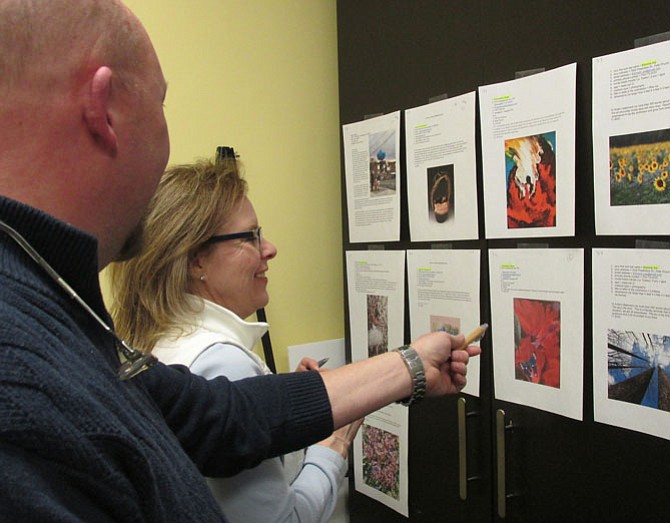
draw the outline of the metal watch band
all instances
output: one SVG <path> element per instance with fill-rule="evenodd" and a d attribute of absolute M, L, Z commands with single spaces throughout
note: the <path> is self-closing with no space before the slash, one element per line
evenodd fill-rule
<path fill-rule="evenodd" d="M 408 406 L 418 402 L 425 396 L 426 390 L 426 377 L 423 364 L 415 349 L 408 345 L 396 349 L 402 357 L 409 371 L 413 385 L 413 391 L 409 398 L 396 402 Z"/>

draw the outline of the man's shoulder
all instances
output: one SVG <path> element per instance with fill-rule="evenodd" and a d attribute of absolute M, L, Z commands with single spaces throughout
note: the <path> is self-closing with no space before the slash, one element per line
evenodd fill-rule
<path fill-rule="evenodd" d="M 68 333 L 72 333 L 76 324 L 72 318 L 71 309 L 72 301 L 58 295 L 34 278 L 23 278 L 11 277 L 0 270 L 0 287 L 2 291 L 0 295 L 0 346 L 19 346 L 34 345 L 42 347 L 55 344 L 60 346 L 68 337 Z"/>
<path fill-rule="evenodd" d="M 82 311 L 78 316 L 77 304 L 36 281 L 9 277 L 0 270 L 0 287 L 4 290 L 0 295 L 0 407 L 3 411 L 3 429 L 14 422 L 23 429 L 53 431 L 62 423 L 86 424 L 87 412 L 98 416 L 105 411 L 105 403 L 114 404 L 114 394 L 122 394 L 114 389 L 117 379 L 106 352 L 113 344 L 104 331 L 90 321 Z M 108 399 L 99 406 L 95 406 L 103 396 Z M 91 328 L 81 326 L 85 320 Z"/>

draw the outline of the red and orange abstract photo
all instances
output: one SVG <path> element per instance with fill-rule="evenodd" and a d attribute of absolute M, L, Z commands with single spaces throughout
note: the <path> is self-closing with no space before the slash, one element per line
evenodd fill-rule
<path fill-rule="evenodd" d="M 539 384 L 560 389 L 560 302 L 520 298 L 514 298 L 514 310 L 515 378 L 519 380 Z"/>
<path fill-rule="evenodd" d="M 551 227 L 556 227 L 556 132 L 551 132 L 505 140 L 505 156 L 507 180 L 507 221 L 508 229 Z"/>

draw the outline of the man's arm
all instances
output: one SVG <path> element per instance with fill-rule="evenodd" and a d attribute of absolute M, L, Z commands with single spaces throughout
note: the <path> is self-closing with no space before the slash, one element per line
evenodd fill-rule
<path fill-rule="evenodd" d="M 264 459 L 303 448 L 330 435 L 333 430 L 331 408 L 320 373 L 308 372 L 254 377 L 232 382 L 223 376 L 209 380 L 190 373 L 187 368 L 179 365 L 167 366 L 159 363 L 134 379 L 140 380 L 161 411 L 168 425 L 176 435 L 185 451 L 204 474 L 212 476 L 228 476 L 255 465 Z"/>
<path fill-rule="evenodd" d="M 332 407 L 334 426 L 339 427 L 358 419 L 382 407 L 410 396 L 413 391 L 412 378 L 402 357 L 396 352 L 389 352 L 332 370 L 322 372 Z M 425 370 L 427 386 L 426 396 L 438 396 L 457 393 L 466 385 L 467 364 L 471 356 L 476 356 L 481 352 L 478 346 L 468 346 L 466 350 L 452 350 L 460 347 L 464 342 L 464 335 L 453 336 L 444 332 L 437 332 L 421 336 L 411 344 L 420 357 Z"/>
<path fill-rule="evenodd" d="M 186 367 L 158 365 L 139 376 L 184 448 L 203 473 L 215 476 L 232 475 L 265 459 L 305 447 L 327 437 L 333 430 L 354 421 L 391 403 L 408 397 L 412 394 L 413 380 L 403 359 L 397 352 L 390 352 L 325 372 L 303 372 L 255 377 L 233 382 L 221 377 L 209 381 L 190 373 Z M 464 335 L 454 336 L 438 331 L 418 338 L 411 344 L 420 357 L 425 370 L 428 397 L 456 393 L 465 387 L 468 358 L 481 353 L 478 346 L 470 346 L 465 350 L 451 350 L 463 344 Z"/>

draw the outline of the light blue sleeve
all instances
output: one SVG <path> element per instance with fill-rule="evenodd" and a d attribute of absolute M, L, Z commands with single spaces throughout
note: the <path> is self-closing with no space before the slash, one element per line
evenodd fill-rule
<path fill-rule="evenodd" d="M 231 478 L 207 479 L 210 487 L 230 523 L 281 523 L 327 523 L 336 506 L 339 489 L 346 472 L 346 461 L 335 451 L 322 445 L 313 445 L 307 449 L 302 467 L 293 481 L 289 483 L 285 477 L 279 457 L 267 460 L 254 469 L 246 470 Z M 209 347 L 199 355 L 190 367 L 192 372 L 209 379 L 224 375 L 233 381 L 263 374 L 263 369 L 239 347 L 222 342 Z"/>
<path fill-rule="evenodd" d="M 204 350 L 194 361 L 189 368 L 193 373 L 209 379 L 221 376 L 225 376 L 232 381 L 238 380 L 249 377 L 263 375 L 263 369 L 242 349 L 234 345 L 222 343 L 217 343 Z"/>
<path fill-rule="evenodd" d="M 347 463 L 338 452 L 321 445 L 312 445 L 306 452 L 303 468 L 291 485 L 296 497 L 296 503 L 295 510 L 296 518 L 289 520 L 303 523 L 308 522 L 315 522 L 324 523 L 328 522 L 335 508 L 338 497 L 338 491 L 345 476 L 347 468 Z"/>

